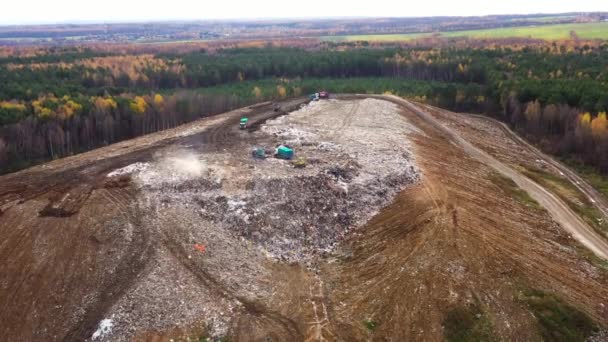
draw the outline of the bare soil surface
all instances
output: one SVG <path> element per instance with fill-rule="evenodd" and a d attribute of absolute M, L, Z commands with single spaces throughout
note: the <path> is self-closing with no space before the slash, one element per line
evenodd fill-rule
<path fill-rule="evenodd" d="M 569 232 L 580 242 L 600 257 L 604 259 L 608 259 L 608 241 L 605 237 L 598 234 L 590 227 L 571 209 L 557 196 L 533 181 L 507 165 L 503 163 L 484 151 L 476 147 L 446 126 L 442 124 L 429 114 L 410 102 L 404 101 L 404 105 L 408 106 L 411 110 L 421 117 L 445 132 L 452 140 L 466 150 L 468 154 L 490 166 L 505 176 L 512 180 L 521 188 L 530 194 L 534 200 L 538 201 L 552 216 L 561 226 Z"/>
<path fill-rule="evenodd" d="M 421 106 L 427 109 L 427 115 L 433 115 L 444 122 L 445 127 L 452 127 L 463 136 L 472 142 L 468 147 L 478 150 L 477 154 L 494 165 L 509 165 L 506 170 L 503 166 L 502 172 L 506 173 L 550 211 L 556 220 L 574 236 L 596 254 L 604 259 L 608 259 L 608 235 L 595 232 L 585 222 L 554 194 L 528 179 L 511 167 L 523 166 L 527 168 L 545 170 L 568 181 L 583 194 L 590 202 L 604 216 L 604 220 L 608 220 L 608 204 L 605 197 L 569 168 L 539 150 L 518 136 L 504 124 L 490 118 L 474 115 L 458 114 L 425 106 Z M 492 136 L 492 141 L 486 138 Z"/>
<path fill-rule="evenodd" d="M 566 179 L 577 188 L 608 218 L 608 200 L 590 184 L 569 167 L 541 151 L 536 147 L 526 141 L 509 128 L 506 124 L 495 119 L 486 116 L 471 114 L 454 113 L 422 104 L 417 104 L 428 110 L 429 114 L 440 117 L 444 124 L 456 130 L 477 146 L 502 161 L 514 165 L 524 165 L 535 168 L 541 168 Z M 486 140 L 488 135 L 492 136 L 496 139 L 490 141 Z"/>
<path fill-rule="evenodd" d="M 580 220 L 547 191 L 508 166 L 508 162 L 476 147 L 484 143 L 484 132 L 471 135 L 445 127 L 457 121 L 450 116 L 391 97 L 347 97 L 305 104 L 304 99 L 287 100 L 276 113 L 271 103 L 247 108 L 0 177 L 0 258 L 0 329 L 5 340 L 96 341 L 134 340 L 161 341 L 227 337 L 235 341 L 443 340 L 446 315 L 452 308 L 479 307 L 489 334 L 499 340 L 540 340 L 538 322 L 521 298 L 521 292 L 532 288 L 552 293 L 593 318 L 601 327 L 608 324 L 608 273 L 577 252 L 589 241 L 571 233 L 582 226 Z M 307 167 L 295 168 L 294 163 L 271 156 L 277 144 L 289 144 Z M 497 180 L 500 176 L 510 178 L 540 203 L 538 207 L 522 200 Z M 487 133 L 485 142 L 496 146 L 522 143 L 511 137 L 499 140 Z M 252 159 L 251 148 L 261 147 L 269 151 L 267 159 Z M 238 130 L 238 122 L 241 116 L 250 117 L 250 129 Z"/>

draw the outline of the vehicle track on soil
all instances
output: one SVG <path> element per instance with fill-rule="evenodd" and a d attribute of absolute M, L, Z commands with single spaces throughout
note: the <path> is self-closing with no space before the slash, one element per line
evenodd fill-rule
<path fill-rule="evenodd" d="M 538 148 L 526 141 L 516 133 L 509 128 L 508 125 L 495 119 L 487 117 L 481 115 L 471 114 L 471 116 L 484 120 L 493 124 L 500 128 L 502 131 L 518 143 L 526 148 L 541 160 L 549 164 L 556 169 L 569 181 L 590 200 L 590 201 L 603 215 L 608 222 L 608 201 L 605 196 L 600 193 L 596 189 L 580 176 L 573 171 L 568 167 L 555 159 L 539 150 Z"/>
<path fill-rule="evenodd" d="M 379 96 L 376 98 L 385 99 L 402 106 L 426 122 L 434 126 L 446 136 L 449 140 L 458 145 L 470 155 L 480 161 L 490 166 L 503 175 L 514 181 L 519 187 L 528 192 L 531 197 L 541 204 L 551 215 L 556 222 L 557 222 L 575 238 L 598 256 L 608 260 L 608 241 L 598 234 L 590 227 L 560 199 L 555 195 L 535 182 L 508 166 L 499 161 L 487 153 L 474 146 L 463 138 L 453 130 L 444 125 L 432 116 L 414 104 L 406 100 L 393 96 Z"/>
<path fill-rule="evenodd" d="M 493 118 L 482 115 L 465 113 L 465 115 L 481 120 L 485 121 L 500 129 L 505 134 L 517 143 L 533 154 L 536 158 L 548 164 L 555 169 L 583 194 L 592 203 L 595 208 L 599 210 L 608 222 L 608 199 L 574 171 L 562 163 L 551 156 L 543 152 L 538 148 L 530 143 L 520 136 L 505 123 Z M 439 112 L 449 115 L 448 111 L 430 106 L 425 104 L 416 103 L 418 106 L 426 108 L 432 111 Z"/>
<path fill-rule="evenodd" d="M 299 321 L 296 317 L 263 302 L 246 298 L 225 285 L 206 268 L 190 259 L 182 241 L 163 232 L 142 227 L 140 220 L 145 213 L 137 212 L 137 192 L 133 186 L 105 188 L 104 181 L 108 172 L 133 163 L 152 161 L 156 152 L 172 144 L 197 149 L 222 151 L 225 145 L 237 139 L 248 139 L 237 127 L 241 114 L 247 114 L 252 125 L 286 113 L 272 113 L 268 104 L 248 111 L 234 112 L 224 120 L 209 126 L 202 131 L 189 136 L 180 136 L 167 139 L 138 150 L 96 161 L 93 167 L 74 162 L 68 169 L 30 172 L 18 177 L 10 177 L 11 182 L 0 184 L 0 207 L 32 199 L 41 200 L 50 192 L 67 193 L 84 183 L 91 184 L 93 193 L 110 207 L 114 208 L 117 215 L 127 217 L 135 223 L 133 241 L 117 263 L 116 275 L 106 279 L 98 288 L 99 297 L 84 309 L 84 315 L 67 330 L 54 332 L 64 340 L 84 340 L 90 337 L 100 320 L 106 317 L 114 304 L 137 283 L 156 251 L 166 251 L 205 287 L 220 298 L 239 303 L 229 332 L 234 336 L 240 336 L 244 339 L 250 338 L 246 327 L 253 321 L 252 325 L 266 327 L 268 331 L 282 331 L 279 340 L 316 341 L 336 340 L 341 336 L 340 321 L 331 297 L 333 284 L 314 270 L 308 276 L 310 283 L 303 283 L 305 293 L 300 297 L 306 321 Z M 472 156 L 512 179 L 545 207 L 561 225 L 592 250 L 606 258 L 608 254 L 608 246 L 603 245 L 591 229 L 557 197 L 525 177 L 469 143 L 416 105 L 398 98 L 382 96 L 349 96 L 353 98 L 376 98 L 392 102 L 414 114 L 437 129 L 447 139 Z M 460 208 L 456 205 L 445 205 L 438 189 L 424 189 L 433 207 L 428 214 L 428 220 L 448 220 L 451 224 L 450 241 L 455 241 L 461 233 L 459 225 Z M 10 219 L 0 225 L 7 233 L 8 244 L 0 242 L 0 254 L 8 260 L 25 248 L 32 239 L 29 230 L 11 231 L 13 215 L 9 215 Z M 549 276 L 560 274 L 560 270 L 552 268 L 550 263 L 525 259 L 516 243 L 496 233 L 502 242 L 490 247 L 507 251 L 523 264 L 530 265 Z M 427 243 L 434 241 L 433 235 L 425 233 L 421 235 L 412 248 L 399 259 L 402 264 L 420 252 Z M 10 306 L 9 310 L 18 313 L 20 302 L 26 300 L 21 293 L 15 293 L 15 298 L 0 303 Z M 396 241 L 403 232 L 400 225 L 395 225 L 394 231 L 383 231 L 387 239 Z M 69 272 L 88 272 L 78 268 L 80 254 L 69 255 L 71 268 Z M 359 108 L 355 103 L 343 125 L 353 125 Z M 35 304 L 26 304 L 32 306 L 25 309 L 28 314 L 36 313 Z M 576 277 L 566 278 L 571 283 L 583 287 Z M 464 258 L 455 242 L 454 255 Z M 467 230 L 466 234 L 481 234 L 480 240 L 485 239 L 482 233 Z M 41 322 L 34 319 L 31 327 L 38 328 Z M 393 284 L 396 289 L 402 278 L 396 277 Z M 380 276 L 386 284 L 391 279 L 385 274 Z M 53 248 L 81 248 L 81 246 L 62 246 Z M 21 333 L 26 333 L 30 326 L 23 325 Z M 73 240 L 84 246 L 84 240 Z M 18 292 L 19 286 L 12 286 L 12 290 Z M 414 229 L 407 234 L 420 233 Z M 82 203 L 91 201 L 87 196 Z M 52 218 L 61 223 L 62 218 Z M 157 246 L 153 241 L 162 241 Z M 3 208 L 10 211 L 17 208 Z M 65 310 L 75 310 L 73 306 Z"/>
<path fill-rule="evenodd" d="M 0 269 L 12 272 L 18 278 L 6 288 L 0 301 L 5 310 L 0 317 L 0 325 L 11 322 L 7 336 L 20 340 L 43 329 L 45 336 L 55 336 L 57 340 L 75 341 L 88 339 L 115 303 L 135 285 L 158 249 L 168 245 L 157 246 L 153 244 L 159 233 L 141 225 L 141 219 L 147 214 L 140 212 L 136 199 L 138 190 L 128 181 L 124 184 L 108 184 L 106 175 L 110 172 L 137 162 L 148 162 L 154 159 L 157 152 L 172 145 L 222 150 L 223 144 L 239 138 L 238 119 L 245 113 L 254 122 L 278 115 L 267 105 L 227 112 L 227 117 L 211 121 L 207 127 L 193 126 L 199 133 L 184 136 L 178 127 L 170 134 L 158 132 L 159 136 L 140 138 L 58 161 L 0 177 L 0 231 L 4 232 L 3 241 L 0 245 L 0 254 L 7 263 Z M 68 222 L 79 222 L 79 211 L 89 206 L 104 208 L 108 212 L 116 213 L 124 223 L 132 226 L 132 235 L 115 260 L 112 274 L 86 291 L 96 295 L 83 306 L 64 305 L 61 312 L 53 319 L 66 321 L 77 311 L 82 311 L 75 321 L 67 326 L 54 326 L 49 329 L 45 324 L 53 320 L 43 317 L 51 310 L 45 301 L 58 300 L 62 303 L 70 302 L 70 288 L 78 288 L 78 284 L 63 285 L 63 279 L 95 278 L 104 267 L 92 269 L 83 261 L 96 258 L 97 248 L 109 248 L 113 242 L 96 242 L 94 237 L 97 232 L 88 225 L 68 227 L 78 233 L 64 240 L 64 245 L 48 245 L 48 252 L 55 258 L 45 260 L 47 272 L 40 270 L 32 251 L 35 239 L 50 239 L 61 234 Z M 172 248 L 176 257 L 194 274 L 213 290 L 223 293 L 223 297 L 234 298 L 243 304 L 245 316 L 253 317 L 269 326 L 281 326 L 291 339 L 303 339 L 300 329 L 291 319 L 260 304 L 237 296 L 225 289 L 203 270 L 188 264 L 180 253 Z M 38 213 L 28 213 L 28 223 L 33 227 L 25 227 L 23 221 L 16 222 L 23 207 L 34 208 L 45 202 L 61 206 L 66 201 L 72 210 L 64 217 L 43 217 Z M 44 293 L 37 302 L 32 302 L 31 291 L 44 292 L 45 288 L 38 283 L 48 284 L 49 288 L 60 289 L 60 293 Z M 298 106 L 303 100 L 289 100 L 289 106 Z M 38 221 L 43 219 L 50 223 L 40 230 Z M 63 265 L 61 271 L 54 271 L 56 265 Z M 41 278 L 36 282 L 30 282 L 31 277 Z M 18 268 L 10 264 L 20 263 Z"/>
<path fill-rule="evenodd" d="M 296 323 L 292 320 L 278 312 L 274 311 L 267 307 L 262 303 L 250 300 L 235 293 L 228 288 L 223 286 L 213 275 L 195 263 L 192 259 L 188 258 L 188 254 L 180 244 L 172 239 L 166 232 L 163 238 L 163 244 L 174 258 L 183 266 L 202 284 L 208 289 L 220 297 L 229 300 L 234 301 L 240 304 L 244 314 L 252 316 L 259 320 L 265 321 L 276 327 L 282 327 L 293 340 L 303 339 Z"/>
<path fill-rule="evenodd" d="M 306 342 L 321 341 L 331 341 L 336 339 L 336 337 L 330 329 L 330 323 L 324 291 L 325 284 L 319 275 L 317 266 L 315 266 L 313 270 L 314 274 L 309 285 L 309 298 L 308 300 L 313 312 L 313 321 L 308 322 L 309 326 L 307 334 Z"/>

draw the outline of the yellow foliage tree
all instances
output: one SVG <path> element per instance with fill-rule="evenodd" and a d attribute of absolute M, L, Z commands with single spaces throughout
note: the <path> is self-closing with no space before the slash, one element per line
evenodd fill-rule
<path fill-rule="evenodd" d="M 260 88 L 256 86 L 255 86 L 252 91 L 252 94 L 256 97 L 254 98 L 258 99 L 262 96 L 262 92 Z"/>
<path fill-rule="evenodd" d="M 598 116 L 591 121 L 591 129 L 594 139 L 599 140 L 608 139 L 608 123 L 607 116 L 606 112 L 600 112 Z"/>
<path fill-rule="evenodd" d="M 455 102 L 459 104 L 464 102 L 466 98 L 466 95 L 464 91 L 459 89 L 456 94 L 455 98 Z"/>
<path fill-rule="evenodd" d="M 47 105 L 56 103 L 58 101 L 54 96 L 51 95 L 47 96 L 41 96 L 36 100 L 32 101 L 32 106 L 36 115 L 40 118 L 47 118 L 53 116 L 53 112 Z"/>
<path fill-rule="evenodd" d="M 52 110 L 48 108 L 44 107 L 42 107 L 37 114 L 39 118 L 47 118 L 52 116 L 53 114 Z"/>
<path fill-rule="evenodd" d="M 98 108 L 105 111 L 115 109 L 117 108 L 117 104 L 115 100 L 111 97 L 107 98 L 97 97 L 93 100 L 94 105 Z"/>
<path fill-rule="evenodd" d="M 531 102 L 527 105 L 524 115 L 525 114 L 526 119 L 530 122 L 536 122 L 540 119 L 541 111 L 541 105 L 540 103 L 538 100 Z"/>
<path fill-rule="evenodd" d="M 277 93 L 279 97 L 285 97 L 287 93 L 285 86 L 279 85 L 277 87 Z"/>
<path fill-rule="evenodd" d="M 60 118 L 64 119 L 68 118 L 81 111 L 83 106 L 77 103 L 72 100 L 67 99 L 67 100 L 63 105 L 59 107 L 58 112 Z M 66 100 L 66 98 L 63 99 Z"/>
<path fill-rule="evenodd" d="M 591 115 L 588 111 L 587 113 L 579 114 L 578 120 L 580 125 L 583 127 L 589 127 L 591 122 Z"/>
<path fill-rule="evenodd" d="M 147 107 L 147 103 L 144 98 L 140 96 L 136 96 L 132 102 L 130 104 L 130 108 L 134 113 L 138 114 L 142 114 L 146 111 Z"/>
<path fill-rule="evenodd" d="M 164 103 L 164 98 L 159 94 L 155 94 L 153 100 L 156 107 L 161 108 L 163 107 Z"/>
<path fill-rule="evenodd" d="M 26 106 L 24 104 L 16 102 L 2 101 L 0 101 L 0 108 L 11 110 L 24 111 L 26 110 Z"/>

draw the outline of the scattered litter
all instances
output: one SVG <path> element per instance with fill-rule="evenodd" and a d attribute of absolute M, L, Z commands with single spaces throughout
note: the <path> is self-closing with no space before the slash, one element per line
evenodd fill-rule
<path fill-rule="evenodd" d="M 150 165 L 147 163 L 138 162 L 133 164 L 132 164 L 122 168 L 115 170 L 107 175 L 107 177 L 113 177 L 132 174 L 132 173 L 139 172 L 146 170 Z"/>
<path fill-rule="evenodd" d="M 99 324 L 98 328 L 93 334 L 91 339 L 95 340 L 111 333 L 112 329 L 112 328 L 114 324 L 112 319 L 103 319 Z"/>
<path fill-rule="evenodd" d="M 202 253 L 205 253 L 206 249 L 206 246 L 201 244 L 196 244 L 195 243 L 194 248 L 197 250 Z"/>

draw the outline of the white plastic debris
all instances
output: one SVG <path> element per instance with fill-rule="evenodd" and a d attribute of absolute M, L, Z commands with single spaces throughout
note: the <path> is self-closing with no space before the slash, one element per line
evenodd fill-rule
<path fill-rule="evenodd" d="M 107 175 L 107 177 L 113 177 L 117 176 L 128 175 L 136 172 L 140 172 L 145 170 L 149 167 L 149 163 L 136 162 L 138 163 L 131 164 L 125 167 L 115 170 Z"/>
<path fill-rule="evenodd" d="M 91 339 L 96 340 L 103 337 L 104 336 L 109 334 L 112 330 L 112 328 L 114 324 L 112 319 L 103 319 L 99 324 L 98 328 L 93 334 Z"/>

